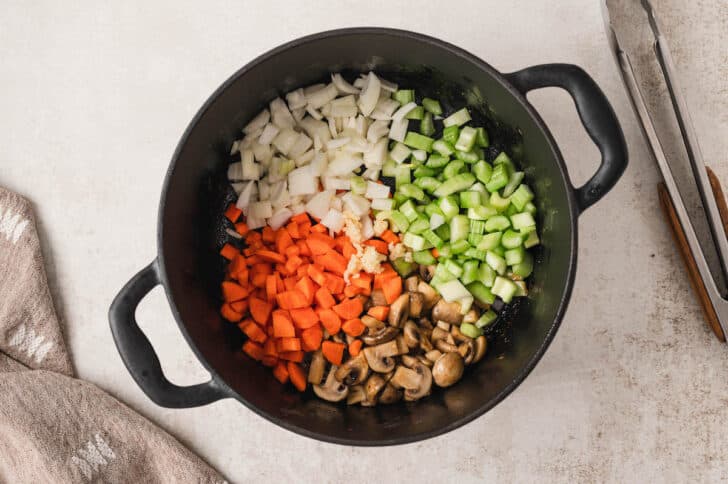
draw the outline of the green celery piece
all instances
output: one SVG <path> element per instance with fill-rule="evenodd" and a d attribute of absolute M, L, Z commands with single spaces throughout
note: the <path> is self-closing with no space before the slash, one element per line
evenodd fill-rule
<path fill-rule="evenodd" d="M 524 237 L 521 233 L 508 229 L 502 236 L 501 240 L 501 244 L 507 249 L 513 249 L 519 247 L 523 244 Z"/>
<path fill-rule="evenodd" d="M 461 129 L 458 139 L 455 144 L 455 149 L 459 151 L 467 152 L 471 150 L 475 144 L 477 133 L 476 129 L 468 126 Z"/>
<path fill-rule="evenodd" d="M 421 265 L 431 265 L 436 263 L 436 260 L 429 250 L 423 250 L 421 251 L 415 251 L 412 255 L 414 262 Z"/>
<path fill-rule="evenodd" d="M 509 303 L 515 295 L 518 289 L 518 288 L 514 282 L 506 278 L 498 276 L 495 281 L 491 290 L 492 294 L 499 296 L 505 303 Z"/>
<path fill-rule="evenodd" d="M 425 166 L 419 166 L 414 170 L 413 174 L 415 178 L 429 177 L 433 177 L 436 173 L 435 169 Z"/>
<path fill-rule="evenodd" d="M 444 119 L 442 124 L 446 127 L 453 126 L 460 126 L 466 123 L 471 120 L 470 112 L 466 108 L 462 108 Z"/>
<path fill-rule="evenodd" d="M 415 120 L 422 120 L 424 117 L 425 111 L 424 113 L 424 108 L 421 106 L 417 106 L 405 116 L 406 119 Z"/>
<path fill-rule="evenodd" d="M 462 323 L 460 327 L 460 332 L 464 335 L 468 337 L 473 339 L 477 338 L 483 334 L 482 330 L 471 323 Z"/>
<path fill-rule="evenodd" d="M 408 131 L 405 138 L 404 143 L 406 145 L 413 148 L 423 150 L 427 152 L 431 152 L 433 148 L 433 144 L 435 140 L 429 137 L 413 131 Z"/>
<path fill-rule="evenodd" d="M 482 127 L 475 128 L 477 132 L 476 139 L 476 145 L 484 148 L 489 146 L 489 136 L 487 131 Z"/>
<path fill-rule="evenodd" d="M 507 209 L 511 202 L 510 198 L 504 198 L 499 195 L 497 191 L 491 193 L 489 200 L 490 205 L 495 208 L 498 212 L 502 212 Z"/>
<path fill-rule="evenodd" d="M 420 124 L 420 134 L 430 137 L 435 133 L 435 128 L 432 114 L 430 112 L 426 112 L 422 118 Z"/>
<path fill-rule="evenodd" d="M 524 248 L 519 246 L 519 247 L 511 249 L 505 251 L 505 259 L 507 265 L 511 266 L 522 263 L 524 259 L 524 255 L 525 253 Z"/>
<path fill-rule="evenodd" d="M 501 231 L 506 229 L 511 226 L 511 223 L 507 217 L 498 215 L 488 219 L 485 223 L 485 231 L 490 232 Z"/>
<path fill-rule="evenodd" d="M 435 197 L 443 197 L 467 189 L 475 183 L 476 179 L 471 173 L 460 173 L 445 181 L 433 194 Z"/>
<path fill-rule="evenodd" d="M 413 102 L 415 98 L 415 94 L 414 90 L 399 90 L 394 93 L 393 98 L 397 101 L 402 105 L 404 105 L 408 103 Z"/>
<path fill-rule="evenodd" d="M 415 178 L 414 185 L 432 194 L 442 183 L 435 178 L 431 177 L 422 177 L 418 178 Z"/>
<path fill-rule="evenodd" d="M 411 262 L 407 262 L 402 256 L 402 258 L 398 258 L 393 261 L 392 262 L 393 267 L 398 274 L 403 278 L 407 277 L 415 271 L 415 264 Z"/>
<path fill-rule="evenodd" d="M 492 286 L 496 276 L 496 272 L 486 263 L 480 263 L 478 271 L 478 280 L 483 283 L 487 288 Z"/>
<path fill-rule="evenodd" d="M 446 165 L 443 170 L 443 174 L 445 179 L 449 179 L 453 177 L 462 171 L 465 167 L 465 163 L 461 160 L 453 160 Z"/>
<path fill-rule="evenodd" d="M 481 329 L 486 327 L 490 325 L 497 320 L 497 315 L 492 309 L 488 309 L 485 313 L 484 312 L 475 324 L 476 326 Z"/>
<path fill-rule="evenodd" d="M 491 177 L 493 170 L 490 164 L 483 160 L 480 160 L 472 166 L 472 172 L 481 183 L 487 184 Z"/>
<path fill-rule="evenodd" d="M 511 176 L 507 185 L 503 189 L 503 197 L 507 197 L 511 196 L 522 181 L 524 177 L 524 172 L 520 171 L 516 171 L 518 172 L 513 172 Z"/>
<path fill-rule="evenodd" d="M 466 286 L 468 290 L 473 296 L 479 302 L 484 305 L 489 305 L 495 303 L 495 298 L 490 289 L 487 288 L 484 284 L 479 281 L 474 281 Z"/>
<path fill-rule="evenodd" d="M 502 237 L 502 232 L 493 232 L 484 235 L 480 243 L 477 247 L 480 250 L 492 250 L 500 245 Z"/>
<path fill-rule="evenodd" d="M 461 277 L 461 282 L 466 286 L 472 282 L 478 280 L 478 273 L 479 265 L 478 261 L 472 260 L 466 260 L 462 265 L 463 269 L 463 273 Z"/>
<path fill-rule="evenodd" d="M 533 257 L 530 253 L 525 253 L 522 262 L 513 265 L 512 270 L 513 274 L 518 276 L 524 279 L 528 278 L 531 274 L 533 270 Z"/>
<path fill-rule="evenodd" d="M 442 139 L 451 145 L 455 144 L 459 136 L 459 131 L 461 129 L 457 126 L 449 126 L 444 128 L 443 135 Z"/>
<path fill-rule="evenodd" d="M 466 216 L 462 215 L 456 215 L 451 218 L 450 223 L 450 242 L 453 243 L 462 240 L 466 240 L 469 232 L 469 220 Z"/>
<path fill-rule="evenodd" d="M 448 164 L 449 160 L 448 156 L 444 155 L 432 154 L 430 156 L 425 164 L 426 167 L 437 169 L 437 168 L 441 168 Z"/>
<path fill-rule="evenodd" d="M 509 174 L 507 165 L 503 164 L 495 165 L 490 178 L 486 183 L 486 187 L 489 192 L 495 192 L 506 186 L 508 183 L 509 178 Z"/>
<path fill-rule="evenodd" d="M 420 201 L 425 201 L 425 193 L 421 188 L 416 185 L 407 183 L 409 184 L 404 184 L 398 187 L 397 190 L 398 192 L 407 197 Z"/>
<path fill-rule="evenodd" d="M 527 203 L 531 202 L 534 196 L 533 193 L 527 185 L 521 184 L 514 192 L 511 197 L 511 202 L 519 211 L 523 211 Z"/>
<path fill-rule="evenodd" d="M 422 101 L 422 105 L 426 111 L 434 115 L 440 116 L 443 112 L 442 108 L 439 101 L 429 98 L 424 98 Z"/>
<path fill-rule="evenodd" d="M 435 190 L 435 196 L 440 197 L 439 203 L 439 207 L 445 218 L 447 222 L 454 216 L 458 214 L 460 209 L 456 197 L 451 195 L 443 196 L 437 195 L 437 190 Z"/>
<path fill-rule="evenodd" d="M 443 139 L 440 139 L 433 142 L 431 146 L 432 150 L 436 151 L 438 153 L 443 156 L 449 157 L 455 152 L 454 147 L 448 142 Z"/>

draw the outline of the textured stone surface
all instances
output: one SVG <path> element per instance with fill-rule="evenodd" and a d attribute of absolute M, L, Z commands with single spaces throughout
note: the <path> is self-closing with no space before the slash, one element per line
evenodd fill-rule
<path fill-rule="evenodd" d="M 117 395 L 167 429 L 236 482 L 275 480 L 322 482 L 374 482 L 389 479 L 414 482 L 636 481 L 712 481 L 728 478 L 728 442 L 722 424 L 728 416 L 728 352 L 705 327 L 658 206 L 655 185 L 660 176 L 648 154 L 605 42 L 598 3 L 581 0 L 497 2 L 462 1 L 449 10 L 446 22 L 436 2 L 322 2 L 206 2 L 207 5 L 168 1 L 124 2 L 112 7 L 94 2 L 13 2 L 4 5 L 0 23 L 0 184 L 24 194 L 35 203 L 56 301 L 79 374 Z M 623 180 L 607 198 L 581 216 L 577 282 L 569 309 L 556 340 L 534 372 L 516 392 L 487 415 L 450 434 L 421 443 L 386 449 L 345 448 L 311 441 L 277 428 L 231 400 L 192 410 L 164 410 L 153 405 L 135 385 L 115 351 L 105 316 L 112 297 L 131 275 L 155 256 L 156 203 L 168 160 L 186 124 L 213 89 L 242 64 L 284 41 L 319 30 L 364 24 L 407 28 L 440 37 L 468 49 L 505 72 L 541 62 L 569 62 L 581 65 L 600 83 L 622 121 L 632 160 Z M 728 4 L 722 0 L 654 0 L 667 31 L 705 157 L 724 183 L 728 181 Z M 143 301 L 138 314 L 172 380 L 183 385 L 205 380 L 206 375 L 178 332 L 160 288 Z M 550 88 L 530 95 L 561 145 L 576 185 L 584 181 L 596 167 L 596 151 L 580 128 L 573 106 L 565 93 Z M 653 99 L 662 89 L 649 74 L 643 80 Z M 671 140 L 670 124 L 660 116 L 661 135 Z M 622 0 L 623 7 L 638 12 L 632 0 Z M 649 61 L 644 44 L 637 62 Z"/>

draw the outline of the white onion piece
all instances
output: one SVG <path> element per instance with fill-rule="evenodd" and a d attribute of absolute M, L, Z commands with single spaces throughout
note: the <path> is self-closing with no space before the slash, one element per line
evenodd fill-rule
<path fill-rule="evenodd" d="M 388 136 L 389 138 L 400 142 L 404 142 L 404 141 L 408 127 L 408 119 L 403 119 L 398 121 L 392 121 L 389 132 Z"/>
<path fill-rule="evenodd" d="M 354 95 L 347 96 L 335 99 L 330 104 L 330 115 L 336 117 L 349 117 L 356 116 L 358 112 Z"/>
<path fill-rule="evenodd" d="M 344 146 L 345 145 L 350 142 L 350 138 L 346 137 L 342 137 L 340 138 L 334 139 L 326 143 L 326 147 L 327 151 L 333 151 Z"/>
<path fill-rule="evenodd" d="M 393 121 L 397 121 L 403 119 L 413 110 L 417 107 L 417 104 L 413 102 L 409 102 L 398 109 L 393 113 L 392 118 Z"/>
<path fill-rule="evenodd" d="M 376 105 L 378 100 L 381 87 L 380 79 L 372 72 L 369 72 L 366 83 L 362 91 L 359 96 L 358 104 L 361 112 L 366 116 L 370 116 Z"/>
<path fill-rule="evenodd" d="M 316 194 L 305 204 L 306 211 L 315 218 L 322 219 L 328 211 L 336 191 L 327 189 Z"/>
<path fill-rule="evenodd" d="M 307 164 L 314 158 L 315 154 L 315 150 L 313 149 L 309 149 L 309 150 L 297 157 L 294 161 L 296 166 L 299 167 L 303 166 Z"/>
<path fill-rule="evenodd" d="M 370 151 L 372 147 L 364 138 L 359 137 L 357 133 L 353 132 L 356 136 L 356 137 L 351 138 L 350 142 L 343 147 L 344 151 L 355 153 L 364 153 Z"/>
<path fill-rule="evenodd" d="M 243 139 L 239 140 L 239 150 L 250 148 L 256 141 L 262 133 L 262 128 L 261 128 L 254 131 L 249 134 L 245 135 Z"/>
<path fill-rule="evenodd" d="M 334 232 L 338 232 L 342 229 L 344 224 L 344 220 L 343 216 L 341 212 L 333 209 L 330 209 L 326 215 L 321 219 L 321 224 L 329 228 Z"/>
<path fill-rule="evenodd" d="M 289 109 L 292 110 L 300 109 L 305 107 L 307 103 L 306 97 L 302 88 L 299 88 L 286 94 L 286 100 L 288 104 Z"/>
<path fill-rule="evenodd" d="M 394 200 L 389 198 L 384 199 L 373 199 L 371 203 L 371 208 L 374 210 L 383 210 L 387 211 L 392 209 L 394 205 Z"/>
<path fill-rule="evenodd" d="M 269 145 L 265 145 L 258 143 L 254 143 L 250 148 L 253 152 L 255 160 L 261 162 L 266 162 L 270 160 L 273 156 L 273 151 Z"/>
<path fill-rule="evenodd" d="M 329 163 L 326 173 L 330 176 L 344 176 L 349 175 L 363 163 L 362 158 L 356 154 L 339 152 L 334 160 Z"/>
<path fill-rule="evenodd" d="M 343 204 L 342 200 L 340 196 L 334 196 L 331 202 L 331 208 L 332 208 L 336 210 L 341 211 L 343 210 Z"/>
<path fill-rule="evenodd" d="M 336 87 L 338 91 L 342 94 L 359 94 L 360 90 L 348 83 L 339 73 L 336 73 L 331 75 L 332 82 Z"/>
<path fill-rule="evenodd" d="M 374 143 L 380 139 L 388 134 L 389 130 L 389 123 L 385 120 L 375 120 L 369 127 L 366 135 L 368 142 Z"/>
<path fill-rule="evenodd" d="M 268 220 L 268 224 L 273 230 L 277 230 L 287 223 L 289 219 L 293 216 L 293 212 L 289 208 L 283 207 L 276 211 Z"/>
<path fill-rule="evenodd" d="M 370 118 L 377 120 L 391 120 L 393 114 L 400 106 L 399 102 L 392 99 L 386 98 L 380 100 L 377 104 L 376 108 L 371 114 Z"/>
<path fill-rule="evenodd" d="M 227 173 L 227 177 L 229 181 L 239 181 L 243 179 L 242 165 L 241 162 L 236 162 L 229 165 Z"/>
<path fill-rule="evenodd" d="M 234 230 L 229 228 L 226 228 L 225 231 L 227 234 L 233 238 L 238 239 L 242 239 L 242 235 Z"/>
<path fill-rule="evenodd" d="M 306 109 L 305 108 L 301 108 L 296 110 L 291 111 L 291 113 L 296 123 L 299 123 L 306 113 Z"/>
<path fill-rule="evenodd" d="M 258 189 L 259 193 L 258 200 L 269 200 L 270 198 L 271 189 L 267 179 L 258 182 Z"/>
<path fill-rule="evenodd" d="M 243 128 L 243 132 L 246 134 L 249 134 L 261 129 L 267 124 L 270 119 L 270 112 L 266 109 L 264 109 Z"/>
<path fill-rule="evenodd" d="M 280 128 L 291 128 L 295 125 L 295 121 L 292 116 L 285 102 L 279 97 L 270 102 L 270 110 L 272 122 L 274 124 Z"/>
<path fill-rule="evenodd" d="M 234 155 L 236 153 L 240 150 L 240 140 L 237 140 L 233 141 L 230 152 L 230 155 Z"/>
<path fill-rule="evenodd" d="M 304 94 L 307 97 L 316 92 L 326 87 L 326 85 L 322 83 L 317 83 L 319 84 L 314 84 L 303 88 Z"/>
<path fill-rule="evenodd" d="M 242 171 L 242 180 L 259 180 L 261 176 L 261 167 L 254 160 L 254 155 L 252 150 L 244 150 L 241 155 Z"/>
<path fill-rule="evenodd" d="M 366 82 L 365 77 L 359 77 L 354 81 L 353 86 L 356 88 L 361 89 L 365 86 Z"/>
<path fill-rule="evenodd" d="M 298 139 L 299 133 L 298 133 L 292 129 L 288 128 L 282 130 L 274 139 L 272 142 L 273 146 L 281 153 L 287 156 L 289 152 Z"/>
<path fill-rule="evenodd" d="M 260 228 L 265 227 L 267 223 L 265 218 L 261 218 L 253 217 L 248 215 L 246 218 L 246 224 L 250 230 L 254 230 Z"/>
<path fill-rule="evenodd" d="M 256 181 L 249 181 L 243 187 L 239 195 L 239 197 L 236 203 L 237 208 L 243 210 L 247 208 L 251 203 L 257 200 L 256 197 L 258 191 Z"/>
<path fill-rule="evenodd" d="M 299 133 L 293 145 L 289 151 L 288 155 L 292 158 L 296 158 L 300 156 L 304 153 L 311 147 L 313 143 L 312 139 L 307 136 L 303 133 Z"/>
<path fill-rule="evenodd" d="M 278 208 L 288 206 L 290 203 L 290 198 L 289 193 L 287 187 L 287 182 L 284 178 L 284 180 L 277 183 L 271 185 L 270 200 L 274 208 Z"/>
<path fill-rule="evenodd" d="M 289 192 L 291 196 L 311 194 L 316 193 L 318 190 L 319 180 L 317 176 L 313 176 L 310 168 L 311 164 L 303 167 L 295 169 L 288 174 L 288 182 Z"/>
<path fill-rule="evenodd" d="M 380 80 L 382 89 L 384 90 L 392 93 L 397 91 L 399 86 L 395 83 L 381 79 Z"/>
<path fill-rule="evenodd" d="M 330 134 L 333 139 L 337 136 L 338 132 L 335 120 L 334 118 L 328 118 L 327 121 Z"/>
<path fill-rule="evenodd" d="M 349 178 L 340 178 L 324 176 L 322 180 L 323 185 L 325 190 L 350 190 L 351 186 Z"/>
<path fill-rule="evenodd" d="M 361 231 L 363 239 L 367 240 L 374 237 L 373 223 L 371 219 L 368 214 L 363 216 L 362 216 L 360 220 L 361 224 Z"/>
<path fill-rule="evenodd" d="M 349 210 L 358 217 L 368 214 L 370 207 L 370 202 L 365 198 L 355 194 L 351 192 L 348 192 L 341 197 L 344 204 L 345 208 Z"/>
<path fill-rule="evenodd" d="M 317 152 L 309 165 L 310 173 L 314 176 L 322 176 L 327 170 L 329 163 L 328 158 L 325 154 L 321 152 Z"/>
<path fill-rule="evenodd" d="M 326 122 L 309 117 L 304 117 L 299 124 L 302 129 L 307 133 L 309 137 L 314 138 L 318 136 L 321 142 L 325 143 L 331 139 L 331 135 L 328 126 Z"/>
<path fill-rule="evenodd" d="M 364 162 L 367 168 L 376 167 L 381 167 L 384 163 L 388 155 L 388 138 L 382 138 L 376 142 L 370 150 L 364 154 Z"/>
<path fill-rule="evenodd" d="M 400 164 L 402 163 L 410 156 L 411 152 L 410 148 L 400 142 L 397 142 L 389 154 L 390 158 L 396 162 Z"/>
<path fill-rule="evenodd" d="M 270 201 L 266 200 L 267 201 L 261 201 L 250 204 L 248 212 L 250 216 L 257 218 L 267 218 L 271 217 L 273 213 L 272 209 L 272 205 Z"/>
<path fill-rule="evenodd" d="M 439 284 L 437 288 L 445 301 L 451 302 L 472 297 L 466 287 L 458 280 L 454 278 L 454 280 Z"/>
<path fill-rule="evenodd" d="M 369 125 L 369 119 L 360 114 L 356 117 L 355 126 L 354 128 L 357 134 L 362 138 L 366 137 L 367 132 Z"/>
<path fill-rule="evenodd" d="M 257 142 L 262 145 L 269 145 L 280 131 L 278 127 L 268 122 L 264 128 Z"/>
<path fill-rule="evenodd" d="M 283 158 L 276 158 L 272 160 L 267 179 L 268 183 L 272 184 L 280 182 L 286 179 L 289 172 L 296 168 L 295 163 L 291 160 Z"/>
<path fill-rule="evenodd" d="M 384 184 L 376 183 L 368 180 L 367 184 L 367 188 L 364 196 L 369 199 L 388 198 L 390 191 L 390 187 Z"/>
<path fill-rule="evenodd" d="M 306 95 L 308 105 L 314 109 L 318 109 L 335 99 L 338 94 L 338 91 L 335 85 L 329 84 L 324 88 L 310 94 L 311 95 Z"/>
<path fill-rule="evenodd" d="M 245 186 L 245 183 L 239 182 L 232 182 L 231 185 L 237 196 L 238 195 L 239 196 Z"/>
<path fill-rule="evenodd" d="M 301 203 L 295 203 L 290 206 L 290 210 L 292 211 L 293 215 L 297 215 L 305 212 L 305 206 Z"/>
<path fill-rule="evenodd" d="M 312 108 L 309 106 L 306 107 L 306 112 L 314 118 L 314 119 L 319 120 L 323 119 L 323 115 L 317 110 Z"/>
<path fill-rule="evenodd" d="M 366 169 L 362 175 L 362 177 L 368 180 L 379 180 L 380 168 L 371 167 Z"/>

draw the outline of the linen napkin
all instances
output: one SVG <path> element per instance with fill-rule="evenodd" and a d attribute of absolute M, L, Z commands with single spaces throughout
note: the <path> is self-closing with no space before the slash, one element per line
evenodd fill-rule
<path fill-rule="evenodd" d="M 171 482 L 224 483 L 222 476 L 164 431 L 91 383 L 74 378 L 72 366 L 49 290 L 31 205 L 22 197 L 0 187 L 0 482 L 26 483 L 49 482 L 164 483 Z"/>

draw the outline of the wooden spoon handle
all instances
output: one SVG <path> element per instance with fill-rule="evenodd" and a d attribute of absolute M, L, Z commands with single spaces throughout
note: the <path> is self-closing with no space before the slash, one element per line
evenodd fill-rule
<path fill-rule="evenodd" d="M 697 296 L 703 310 L 705 319 L 719 340 L 727 341 L 719 323 L 717 315 L 709 297 L 704 282 L 700 276 L 694 256 L 689 246 L 684 232 L 678 218 L 672 201 L 664 183 L 660 182 L 657 187 L 661 206 L 664 214 L 670 226 L 673 237 L 685 264 L 692 287 Z M 724 228 L 728 219 L 728 211 L 719 182 L 710 169 L 708 171 L 713 192 L 716 197 Z"/>

